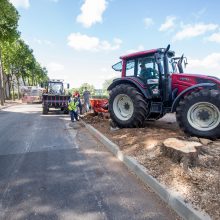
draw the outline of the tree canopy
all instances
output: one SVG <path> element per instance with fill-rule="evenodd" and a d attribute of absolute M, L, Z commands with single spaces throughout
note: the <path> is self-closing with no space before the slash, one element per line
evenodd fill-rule
<path fill-rule="evenodd" d="M 20 34 L 18 30 L 18 24 L 19 16 L 18 12 L 14 6 L 7 0 L 1 0 L 0 3 L 0 66 L 0 92 L 1 104 L 3 104 L 4 99 L 11 95 L 11 88 L 14 94 L 14 87 L 18 88 L 18 96 L 19 94 L 19 87 L 21 83 L 24 85 L 37 85 L 42 83 L 48 80 L 47 72 L 46 68 L 41 66 L 35 57 L 32 49 L 21 39 Z"/>

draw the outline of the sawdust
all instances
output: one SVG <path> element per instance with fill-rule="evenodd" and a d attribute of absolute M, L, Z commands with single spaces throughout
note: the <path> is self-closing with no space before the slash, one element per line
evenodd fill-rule
<path fill-rule="evenodd" d="M 146 121 L 144 128 L 121 129 L 113 131 L 110 130 L 109 120 L 105 119 L 101 117 L 88 114 L 84 118 L 84 120 L 92 125 L 121 148 L 121 150 L 127 155 L 134 157 L 137 161 L 148 169 L 151 175 L 167 186 L 169 188 L 176 191 L 184 198 L 185 202 L 189 202 L 193 204 L 193 206 L 206 212 L 214 219 L 220 219 L 220 140 L 211 142 L 207 145 L 202 147 L 202 149 L 197 167 L 192 168 L 186 172 L 181 165 L 173 162 L 168 158 L 161 155 L 160 146 L 165 139 L 173 137 L 189 139 L 178 127 L 175 121 L 175 115 L 169 114 L 163 118 L 157 121 Z M 194 141 L 196 138 L 192 138 Z"/>

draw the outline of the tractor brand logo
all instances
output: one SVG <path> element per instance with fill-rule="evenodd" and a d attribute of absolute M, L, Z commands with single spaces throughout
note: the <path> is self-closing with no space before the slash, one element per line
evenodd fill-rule
<path fill-rule="evenodd" d="M 190 81 L 190 78 L 185 77 L 181 77 L 180 80 L 183 81 Z"/>

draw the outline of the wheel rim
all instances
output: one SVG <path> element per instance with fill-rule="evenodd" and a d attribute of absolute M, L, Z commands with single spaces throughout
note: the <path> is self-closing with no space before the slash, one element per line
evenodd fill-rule
<path fill-rule="evenodd" d="M 209 131 L 215 128 L 219 125 L 220 121 L 220 112 L 217 106 L 207 102 L 199 102 L 190 107 L 187 114 L 187 119 L 191 126 L 198 130 L 205 131 Z"/>
<path fill-rule="evenodd" d="M 122 94 L 120 94 L 116 96 L 113 103 L 113 109 L 116 116 L 118 118 L 123 121 L 129 120 L 132 116 L 134 111 L 134 107 L 133 103 L 131 99 L 128 95 Z"/>

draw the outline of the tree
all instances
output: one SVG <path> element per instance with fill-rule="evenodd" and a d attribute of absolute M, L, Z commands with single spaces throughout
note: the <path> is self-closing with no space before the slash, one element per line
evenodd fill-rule
<path fill-rule="evenodd" d="M 109 79 L 105 80 L 102 86 L 103 91 L 103 95 L 107 96 L 108 94 L 107 88 L 109 87 L 112 82 L 113 82 L 114 78 Z"/>
<path fill-rule="evenodd" d="M 85 89 L 85 86 L 89 92 L 90 90 L 90 94 L 93 95 L 95 94 L 95 87 L 92 85 L 87 83 L 83 83 L 80 87 L 79 89 L 79 93 L 82 95 Z"/>
<path fill-rule="evenodd" d="M 0 93 L 1 105 L 5 104 L 4 103 L 4 96 L 2 78 L 3 80 L 3 73 L 2 60 L 1 55 L 2 47 L 5 41 L 10 41 L 18 37 L 19 34 L 17 30 L 19 15 L 17 11 L 13 5 L 7 0 L 1 0 L 0 3 L 0 48 Z"/>
<path fill-rule="evenodd" d="M 8 77 L 8 78 L 13 79 L 14 79 L 18 89 L 18 97 L 19 99 L 19 94 L 20 88 L 19 90 L 21 79 L 22 79 L 23 84 L 34 85 L 42 84 L 44 82 L 48 80 L 47 72 L 46 68 L 42 68 L 38 62 L 36 60 L 33 54 L 33 50 L 29 48 L 29 47 L 22 39 L 18 39 L 11 43 L 5 42 L 3 49 L 3 61 L 4 71 Z M 10 81 L 10 86 L 13 92 L 13 100 L 14 98 L 14 81 L 11 83 Z"/>

